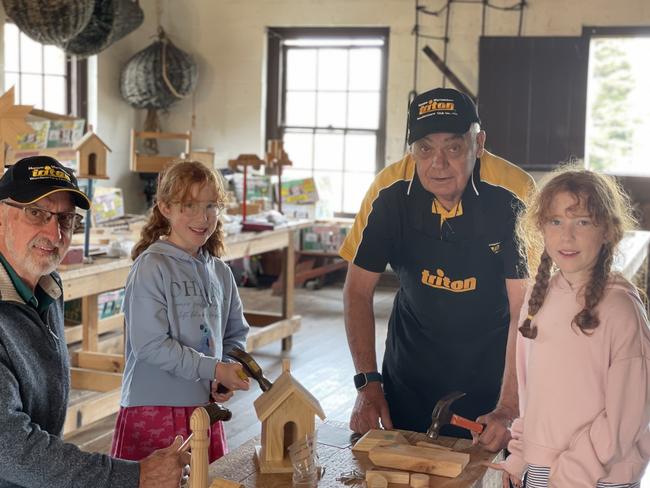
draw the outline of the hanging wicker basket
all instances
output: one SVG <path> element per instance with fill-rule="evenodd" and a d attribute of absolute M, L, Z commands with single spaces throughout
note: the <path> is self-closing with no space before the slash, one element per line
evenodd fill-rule
<path fill-rule="evenodd" d="M 118 40 L 135 30 L 141 25 L 144 19 L 144 14 L 138 3 L 131 0 L 95 0 L 93 13 L 87 25 L 78 35 L 64 43 L 60 46 L 69 54 L 84 57 L 96 54 L 102 51 Z"/>
<path fill-rule="evenodd" d="M 79 34 L 88 23 L 93 13 L 94 0 L 2 0 L 5 12 L 22 32 L 35 41 L 45 44 L 55 44 L 59 45 Z"/>
<path fill-rule="evenodd" d="M 198 69 L 191 56 L 178 48 L 168 39 L 162 30 L 159 30 L 159 39 L 143 50 L 135 54 L 127 63 L 122 70 L 120 80 L 120 86 L 122 97 L 132 106 L 136 108 L 159 109 L 166 109 L 175 102 L 189 95 L 195 88 L 198 76 Z"/>

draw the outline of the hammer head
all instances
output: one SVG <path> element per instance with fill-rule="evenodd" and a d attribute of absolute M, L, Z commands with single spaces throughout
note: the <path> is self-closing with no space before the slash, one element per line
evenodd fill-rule
<path fill-rule="evenodd" d="M 262 369 L 252 356 L 246 352 L 236 347 L 227 353 L 231 357 L 240 363 L 241 363 L 246 374 L 257 381 L 262 391 L 267 392 L 272 386 L 272 382 L 267 379 L 264 375 Z"/>
<path fill-rule="evenodd" d="M 434 439 L 438 438 L 441 427 L 450 423 L 452 414 L 451 408 L 451 404 L 458 399 L 464 397 L 465 393 L 458 391 L 454 391 L 441 398 L 436 404 L 432 412 L 432 422 L 426 434 L 429 438 Z"/>
<path fill-rule="evenodd" d="M 211 403 L 204 407 L 210 419 L 210 425 L 218 421 L 227 421 L 232 418 L 232 414 L 230 410 L 217 403 Z"/>

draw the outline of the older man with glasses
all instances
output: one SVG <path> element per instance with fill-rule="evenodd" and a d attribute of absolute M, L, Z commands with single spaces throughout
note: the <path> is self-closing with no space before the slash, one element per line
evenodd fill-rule
<path fill-rule="evenodd" d="M 344 290 L 345 322 L 348 341 L 357 373 L 353 380 L 359 392 L 349 425 L 360 434 L 379 425 L 425 432 L 431 423 L 431 413 L 438 400 L 459 389 L 467 395 L 453 404 L 457 414 L 488 424 L 479 441 L 493 451 L 505 446 L 508 438 L 507 423 L 518 414 L 516 383 L 513 355 L 517 321 L 524 294 L 523 268 L 514 238 L 515 217 L 534 181 L 521 169 L 485 151 L 486 134 L 481 128 L 476 105 L 467 95 L 452 89 L 439 88 L 419 94 L 409 106 L 409 152 L 404 158 L 380 171 L 367 193 L 351 231 L 339 252 L 350 263 Z M 401 281 L 389 322 L 382 374 L 377 371 L 373 301 L 375 287 L 388 263 Z M 469 436 L 467 431 L 447 426 L 441 432 L 448 435 Z"/>
<path fill-rule="evenodd" d="M 139 463 L 114 459 L 103 455 L 86 453 L 61 439 L 70 388 L 69 360 L 64 332 L 62 283 L 55 270 L 69 248 L 73 231 L 81 225 L 82 217 L 74 211 L 76 207 L 87 210 L 90 206 L 89 198 L 79 189 L 74 174 L 53 158 L 37 156 L 23 159 L 8 168 L 0 180 L 0 305 L 0 446 L 0 487 L 56 487 L 91 486 L 97 488 L 114 487 L 170 488 L 179 486 L 183 469 L 189 460 L 186 454 L 177 452 L 182 440 L 180 436 L 169 448 L 158 451 Z"/>

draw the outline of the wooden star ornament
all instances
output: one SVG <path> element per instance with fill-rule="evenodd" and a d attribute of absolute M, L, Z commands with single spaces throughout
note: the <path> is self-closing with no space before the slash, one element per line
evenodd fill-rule
<path fill-rule="evenodd" d="M 17 144 L 18 137 L 35 131 L 26 121 L 26 117 L 33 107 L 28 105 L 14 105 L 14 87 L 12 87 L 0 97 L 0 171 L 4 170 L 6 151 L 6 144 L 15 149 Z"/>

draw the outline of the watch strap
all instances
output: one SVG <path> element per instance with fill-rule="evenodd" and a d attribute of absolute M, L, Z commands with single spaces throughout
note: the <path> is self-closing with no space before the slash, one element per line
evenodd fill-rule
<path fill-rule="evenodd" d="M 358 374 L 354 376 L 354 383 L 357 390 L 359 391 L 367 386 L 368 383 L 373 382 L 383 382 L 382 376 L 378 371 L 374 371 L 372 372 L 363 372 Z"/>

